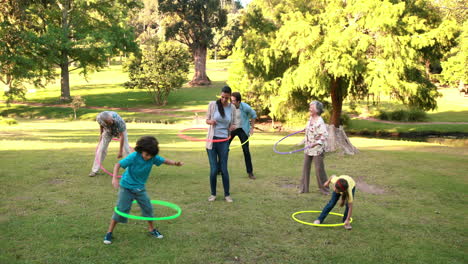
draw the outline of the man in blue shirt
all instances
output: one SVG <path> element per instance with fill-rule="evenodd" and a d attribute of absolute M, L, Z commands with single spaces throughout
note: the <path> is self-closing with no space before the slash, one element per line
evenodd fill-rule
<path fill-rule="evenodd" d="M 253 173 L 253 169 L 249 147 L 249 142 L 247 141 L 249 137 L 253 135 L 254 131 L 255 120 L 257 117 L 256 112 L 246 103 L 241 101 L 241 96 L 239 92 L 234 92 L 231 96 L 231 103 L 235 106 L 236 110 L 236 121 L 233 125 L 235 129 L 231 133 L 231 138 L 229 142 L 230 144 L 236 135 L 241 141 L 245 162 L 247 172 L 250 179 L 256 179 Z"/>

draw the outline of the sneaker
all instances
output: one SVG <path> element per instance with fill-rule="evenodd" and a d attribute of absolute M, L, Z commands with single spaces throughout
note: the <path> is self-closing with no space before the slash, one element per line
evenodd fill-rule
<path fill-rule="evenodd" d="M 104 244 L 111 244 L 112 242 L 112 232 L 108 232 L 108 234 L 107 232 L 104 238 Z"/>
<path fill-rule="evenodd" d="M 208 198 L 209 203 L 210 202 L 212 202 L 216 200 L 216 196 L 212 195 Z"/>
<path fill-rule="evenodd" d="M 90 172 L 88 176 L 91 177 L 93 177 L 97 175 L 97 173 L 95 172 Z"/>
<path fill-rule="evenodd" d="M 250 179 L 255 180 L 256 178 L 253 173 L 249 173 L 248 176 Z"/>
<path fill-rule="evenodd" d="M 350 224 L 348 225 L 345 224 L 344 227 L 346 230 L 351 230 L 352 228 L 352 226 Z"/>
<path fill-rule="evenodd" d="M 316 220 L 312 223 L 317 224 L 321 224 L 320 220 Z"/>
<path fill-rule="evenodd" d="M 157 229 L 153 229 L 153 231 L 149 232 L 149 236 L 150 235 L 156 238 L 161 239 L 163 238 L 163 236 Z"/>
<path fill-rule="evenodd" d="M 230 196 L 226 196 L 225 199 L 227 202 L 232 203 L 233 201 L 233 200 Z"/>

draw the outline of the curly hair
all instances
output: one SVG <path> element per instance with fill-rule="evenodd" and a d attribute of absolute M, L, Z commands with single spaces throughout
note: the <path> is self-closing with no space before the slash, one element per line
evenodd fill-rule
<path fill-rule="evenodd" d="M 159 144 L 156 138 L 152 136 L 144 136 L 140 138 L 139 138 L 134 149 L 139 153 L 146 152 L 152 156 L 156 156 L 159 152 Z"/>

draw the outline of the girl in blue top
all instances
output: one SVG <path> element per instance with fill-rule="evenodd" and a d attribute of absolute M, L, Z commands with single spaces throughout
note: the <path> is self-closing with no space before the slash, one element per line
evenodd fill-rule
<path fill-rule="evenodd" d="M 153 136 L 144 136 L 139 139 L 136 144 L 135 151 L 119 162 L 115 165 L 113 173 L 112 185 L 116 188 L 120 187 L 117 205 L 118 211 L 129 214 L 133 200 L 136 200 L 141 208 L 143 217 L 153 217 L 153 208 L 145 189 L 145 184 L 151 171 L 153 165 L 159 166 L 162 164 L 181 166 L 184 164 L 180 161 L 176 162 L 171 160 L 165 159 L 157 154 L 159 153 L 158 141 Z M 114 212 L 108 231 L 104 239 L 105 244 L 112 244 L 112 233 L 118 222 L 122 223 L 126 223 L 128 219 L 119 215 Z M 163 238 L 162 234 L 154 228 L 153 221 L 148 221 L 148 229 L 151 236 L 158 238 Z M 121 167 L 126 169 L 120 181 L 117 178 L 118 172 Z"/>

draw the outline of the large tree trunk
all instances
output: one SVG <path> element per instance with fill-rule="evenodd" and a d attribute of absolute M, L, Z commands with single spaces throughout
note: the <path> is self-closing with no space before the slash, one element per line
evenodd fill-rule
<path fill-rule="evenodd" d="M 61 95 L 60 100 L 64 101 L 68 101 L 71 100 L 70 92 L 69 71 L 69 66 L 68 57 L 66 51 L 62 51 L 62 57 L 61 59 L 62 61 L 60 65 L 61 71 Z"/>
<path fill-rule="evenodd" d="M 359 152 L 357 148 L 353 146 L 346 134 L 342 125 L 338 128 L 334 126 L 336 125 L 329 125 L 327 126 L 328 134 L 326 152 L 333 152 L 338 151 L 343 154 L 353 155 L 358 153 Z"/>
<path fill-rule="evenodd" d="M 61 73 L 61 95 L 60 100 L 65 101 L 69 101 L 71 98 L 70 94 L 69 73 L 69 66 L 68 53 L 65 46 L 66 43 L 62 43 L 62 47 L 60 63 Z M 65 3 L 57 2 L 60 8 L 62 13 L 61 21 L 62 33 L 63 34 L 62 39 L 63 42 L 67 42 L 69 37 L 68 13 L 70 9 L 70 1 L 65 1 Z"/>
<path fill-rule="evenodd" d="M 426 59 L 425 62 L 425 67 L 426 77 L 429 77 L 430 75 L 430 60 Z"/>
<path fill-rule="evenodd" d="M 331 85 L 331 89 L 332 109 L 332 113 L 330 123 L 334 125 L 337 128 L 339 128 L 341 124 L 340 120 L 341 112 L 342 112 L 343 94 L 340 86 L 341 82 L 341 78 L 333 78 L 330 85 Z"/>
<path fill-rule="evenodd" d="M 192 51 L 194 59 L 195 69 L 195 73 L 192 80 L 188 83 L 192 86 L 203 85 L 208 85 L 212 84 L 206 73 L 206 67 L 207 47 L 205 46 L 197 46 L 192 49 Z"/>
<path fill-rule="evenodd" d="M 342 106 L 344 97 L 341 85 L 345 85 L 342 82 L 344 81 L 339 78 L 332 78 L 331 85 L 332 113 L 330 123 L 331 123 L 328 127 L 328 137 L 326 151 L 329 152 L 339 151 L 344 154 L 353 155 L 359 152 L 352 144 L 348 138 L 343 128 L 341 125 L 340 118 L 342 111 Z"/>

